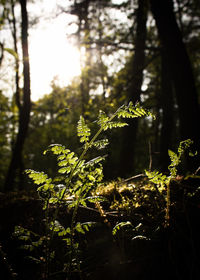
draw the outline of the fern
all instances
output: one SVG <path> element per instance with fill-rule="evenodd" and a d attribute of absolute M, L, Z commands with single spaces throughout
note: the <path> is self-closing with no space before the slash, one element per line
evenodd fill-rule
<path fill-rule="evenodd" d="M 128 125 L 126 122 L 112 121 L 115 117 L 122 118 L 136 118 L 140 117 L 149 116 L 155 118 L 155 117 L 149 110 L 145 109 L 138 103 L 134 106 L 132 102 L 129 102 L 128 106 L 124 105 L 119 108 L 110 118 L 102 111 L 99 112 L 98 120 L 97 122 L 104 131 L 108 129 L 116 128 L 119 127 L 123 127 Z"/>
<path fill-rule="evenodd" d="M 118 118 L 122 117 L 123 118 L 136 118 L 140 117 L 149 116 L 155 119 L 155 115 L 150 112 L 149 110 L 145 109 L 138 103 L 134 106 L 132 102 L 129 102 L 128 106 L 123 105 L 123 106 L 118 109 L 117 114 Z"/>
<path fill-rule="evenodd" d="M 114 122 L 110 120 L 108 116 L 106 116 L 105 112 L 101 111 L 99 113 L 97 124 L 98 123 L 101 128 L 105 131 L 109 129 L 121 127 L 127 126 L 128 124 L 124 122 L 120 122 L 116 121 Z"/>
<path fill-rule="evenodd" d="M 58 155 L 63 154 L 67 154 L 71 151 L 67 149 L 66 150 L 65 146 L 64 146 L 60 144 L 52 144 L 47 148 L 48 149 L 43 152 L 43 153 L 45 156 L 48 151 L 54 152 L 53 153 L 53 154 Z"/>
<path fill-rule="evenodd" d="M 157 171 L 149 172 L 151 171 L 145 171 L 146 174 L 150 181 L 157 185 L 159 185 L 163 187 L 166 187 L 167 194 L 166 195 L 166 225 L 169 225 L 170 213 L 169 214 L 170 208 L 170 181 L 175 178 L 176 178 L 178 172 L 177 168 L 181 162 L 181 158 L 186 151 L 187 150 L 188 150 L 193 143 L 193 141 L 189 139 L 186 140 L 181 142 L 180 143 L 178 149 L 178 153 L 176 153 L 170 150 L 168 150 L 168 154 L 170 158 L 171 162 L 168 168 L 170 172 L 168 176 L 161 173 Z"/>
<path fill-rule="evenodd" d="M 149 172 L 151 171 L 145 171 L 146 174 L 150 181 L 157 185 L 160 185 L 162 187 L 168 184 L 170 179 L 169 177 L 157 171 Z"/>
<path fill-rule="evenodd" d="M 194 142 L 190 139 L 187 139 L 187 140 L 180 142 L 178 149 L 178 154 L 180 158 L 186 150 L 190 148 L 193 143 Z"/>
<path fill-rule="evenodd" d="M 75 240 L 75 233 L 83 234 L 88 231 L 91 225 L 89 224 L 82 224 L 76 221 L 77 212 L 80 205 L 86 207 L 88 202 L 100 205 L 102 198 L 97 196 L 92 196 L 92 191 L 103 181 L 103 171 L 102 162 L 106 156 L 100 156 L 88 161 L 85 160 L 85 156 L 90 148 L 94 147 L 100 149 L 106 147 L 109 143 L 107 139 L 102 139 L 98 140 L 99 135 L 104 131 L 115 128 L 119 128 L 129 125 L 125 122 L 122 122 L 118 119 L 131 118 L 135 118 L 147 116 L 155 117 L 150 112 L 139 105 L 139 103 L 134 106 L 132 102 L 127 105 L 123 105 L 113 114 L 109 117 L 104 111 L 99 111 L 97 122 L 96 122 L 99 127 L 94 136 L 91 136 L 91 130 L 83 117 L 81 115 L 77 125 L 77 134 L 80 139 L 80 143 L 83 143 L 83 149 L 80 156 L 76 154 L 62 145 L 58 144 L 50 145 L 44 152 L 44 156 L 48 152 L 52 153 L 57 157 L 58 167 L 58 174 L 62 174 L 62 179 L 58 177 L 55 179 L 48 178 L 48 175 L 43 172 L 38 172 L 31 170 L 26 171 L 29 177 L 38 186 L 37 190 L 44 203 L 44 207 L 46 218 L 46 226 L 48 230 L 47 234 L 49 244 L 50 244 L 55 234 L 61 237 L 65 242 L 72 260 L 77 258 L 77 252 L 79 244 Z M 68 208 L 73 209 L 72 219 L 70 227 L 64 228 L 59 222 L 57 218 L 58 217 L 59 205 L 63 202 Z M 48 213 L 49 204 L 52 204 L 56 206 L 54 215 L 50 217 Z M 129 221 L 125 223 L 119 224 L 113 229 L 113 234 L 121 228 L 129 225 Z M 46 251 L 49 255 L 44 258 L 48 261 L 50 258 L 50 250 Z M 62 182 L 62 184 L 55 185 L 55 181 Z"/>
<path fill-rule="evenodd" d="M 31 178 L 33 180 L 34 184 L 39 185 L 46 183 L 46 184 L 50 184 L 52 181 L 52 179 L 47 177 L 49 176 L 43 172 L 39 172 L 29 169 L 27 171 L 26 169 L 26 173 L 30 176 L 28 177 Z"/>
<path fill-rule="evenodd" d="M 43 197 L 45 200 L 48 196 L 49 199 L 53 194 L 54 196 L 55 191 L 54 190 L 55 186 L 52 182 L 52 179 L 47 177 L 49 176 L 43 172 L 37 172 L 33 170 L 28 169 L 28 170 L 24 171 L 28 174 L 29 178 L 31 178 L 36 185 L 40 185 L 39 186 L 37 189 L 38 193 L 42 199 Z M 47 204 L 45 203 L 44 209 L 46 208 Z"/>
<path fill-rule="evenodd" d="M 181 162 L 180 157 L 179 155 L 170 150 L 168 150 L 168 154 L 170 158 L 171 162 L 171 163 L 168 167 L 168 168 L 170 172 L 170 176 L 171 178 L 175 178 L 177 174 L 177 168 L 180 163 Z"/>
<path fill-rule="evenodd" d="M 171 178 L 175 178 L 177 174 L 177 168 L 181 161 L 181 158 L 186 151 L 187 150 L 188 150 L 193 143 L 194 142 L 190 139 L 188 139 L 184 141 L 181 141 L 178 148 L 178 152 L 177 154 L 170 150 L 168 152 L 169 158 L 170 156 L 171 163 L 168 168 L 170 172 L 170 176 Z"/>

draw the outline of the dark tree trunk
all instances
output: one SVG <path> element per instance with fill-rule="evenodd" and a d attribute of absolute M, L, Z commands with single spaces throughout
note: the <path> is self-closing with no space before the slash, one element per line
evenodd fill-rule
<path fill-rule="evenodd" d="M 173 98 L 173 92 L 172 83 L 170 75 L 168 66 L 167 57 L 164 50 L 162 50 L 161 55 L 161 65 L 162 69 L 161 76 L 161 90 L 162 94 L 161 97 L 162 119 L 162 125 L 160 139 L 160 162 L 159 166 L 161 171 L 167 171 L 168 169 L 169 161 L 168 150 L 170 147 L 172 143 L 172 133 L 174 125 L 174 117 L 173 113 L 174 109 Z"/>
<path fill-rule="evenodd" d="M 195 142 L 194 147 L 199 153 L 200 149 L 200 131 L 198 127 L 200 120 L 199 108 L 197 94 L 191 65 L 185 46 L 183 42 L 181 33 L 177 24 L 175 16 L 173 9 L 173 0 L 166 0 L 162 1 L 158 0 L 150 0 L 152 13 L 155 19 L 158 30 L 159 36 L 163 46 L 164 51 L 166 52 L 168 64 L 170 71 L 175 91 L 178 106 L 179 110 L 180 132 L 181 138 L 180 140 L 184 140 L 190 138 Z M 191 162 L 187 165 L 192 169 L 199 167 L 199 161 L 196 157 L 196 163 L 193 158 Z"/>
<path fill-rule="evenodd" d="M 78 2 L 75 0 L 71 8 L 71 13 L 77 16 L 79 21 L 79 26 L 77 34 L 78 36 L 79 48 L 80 50 L 83 45 L 85 48 L 85 57 L 84 55 L 85 62 L 84 64 L 81 60 L 81 68 L 82 66 L 81 73 L 80 91 L 81 95 L 81 112 L 84 117 L 85 115 L 86 110 L 87 112 L 89 98 L 90 84 L 90 72 L 91 64 L 90 37 L 90 29 L 88 15 L 89 11 L 89 7 L 91 0 L 84 0 L 80 2 L 76 3 Z M 82 34 L 83 31 L 83 36 Z"/>
<path fill-rule="evenodd" d="M 145 61 L 145 48 L 146 32 L 147 10 L 147 0 L 138 0 L 138 7 L 136 17 L 137 27 L 136 31 L 135 44 L 135 51 L 133 59 L 132 68 L 132 80 L 128 89 L 127 98 L 128 102 L 130 99 L 134 103 L 140 101 L 141 89 L 142 84 L 143 80 L 143 72 Z M 129 126 L 124 129 L 122 145 L 120 157 L 120 164 L 119 175 L 124 176 L 132 173 L 134 169 L 134 159 L 136 139 L 138 127 L 138 119 L 134 119 L 129 121 Z"/>
<path fill-rule="evenodd" d="M 19 127 L 17 136 L 13 151 L 11 160 L 6 179 L 5 184 L 5 191 L 9 191 L 13 189 L 15 181 L 18 176 L 18 184 L 23 183 L 20 182 L 22 177 L 21 174 L 21 169 L 23 165 L 22 157 L 22 153 L 25 140 L 27 135 L 29 123 L 31 105 L 30 94 L 31 96 L 30 87 L 30 69 L 29 64 L 28 41 L 28 19 L 26 5 L 26 0 L 20 0 L 21 12 L 22 22 L 21 26 L 22 38 L 22 42 L 23 64 L 23 75 L 24 81 L 23 96 L 23 100 L 22 105 L 19 112 Z"/>
<path fill-rule="evenodd" d="M 17 56 L 15 59 L 15 72 L 16 70 L 15 77 L 15 88 L 16 86 L 15 98 L 16 104 L 19 110 L 20 110 L 21 106 L 20 99 L 20 89 L 19 82 L 20 78 L 19 77 L 19 59 Z M 15 8 L 14 0 L 11 0 L 11 7 L 12 15 L 12 19 L 11 23 L 13 28 L 12 33 L 14 44 L 14 49 L 16 54 L 18 55 L 17 38 L 17 30 L 16 25 Z"/>

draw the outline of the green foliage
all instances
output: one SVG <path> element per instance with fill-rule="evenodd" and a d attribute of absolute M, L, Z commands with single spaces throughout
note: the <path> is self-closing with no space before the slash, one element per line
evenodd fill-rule
<path fill-rule="evenodd" d="M 80 142 L 82 143 L 86 142 L 85 143 L 89 141 L 89 137 L 91 134 L 91 132 L 88 126 L 86 125 L 85 120 L 82 115 L 81 117 L 80 115 L 80 120 L 78 122 L 77 130 L 77 134 L 80 138 Z"/>
<path fill-rule="evenodd" d="M 128 106 L 125 105 L 120 108 L 119 109 L 117 113 L 119 119 L 120 117 L 125 118 L 137 118 L 147 116 L 153 117 L 151 118 L 155 119 L 155 115 L 153 114 L 148 110 L 141 107 L 139 103 L 138 102 L 135 106 L 131 101 L 128 105 Z"/>
<path fill-rule="evenodd" d="M 190 139 L 187 139 L 187 140 L 180 142 L 178 149 L 178 153 L 177 154 L 170 150 L 168 152 L 171 162 L 171 163 L 168 168 L 170 172 L 170 176 L 171 178 L 175 178 L 177 174 L 177 168 L 181 161 L 181 158 L 186 151 L 187 150 L 188 150 L 193 143 L 194 142 Z M 189 154 L 191 155 L 190 152 Z"/>
<path fill-rule="evenodd" d="M 170 172 L 169 176 L 163 174 L 157 171 L 149 172 L 151 171 L 145 171 L 146 174 L 150 181 L 158 185 L 162 185 L 163 186 L 169 184 L 170 180 L 176 177 L 178 169 L 177 171 L 177 169 L 179 165 L 181 162 L 181 158 L 186 151 L 192 145 L 193 141 L 192 141 L 190 139 L 180 142 L 178 149 L 178 153 L 176 153 L 170 150 L 168 152 L 171 162 L 168 168 Z"/>
<path fill-rule="evenodd" d="M 146 174 L 150 181 L 157 185 L 164 186 L 169 183 L 170 178 L 167 176 L 157 171 L 151 171 L 153 172 L 147 171 L 145 171 Z"/>
<path fill-rule="evenodd" d="M 99 112 L 98 121 L 97 123 L 100 125 L 101 129 L 105 130 L 119 127 L 123 127 L 128 125 L 126 122 L 112 121 L 113 118 L 118 117 L 118 119 L 123 118 L 137 118 L 146 116 L 150 116 L 154 118 L 156 117 L 149 111 L 140 106 L 140 104 L 138 103 L 134 106 L 132 102 L 128 102 L 130 103 L 128 105 L 124 105 L 119 108 L 114 115 L 110 118 L 102 111 Z"/>
<path fill-rule="evenodd" d="M 193 143 L 193 141 L 189 139 L 186 140 L 179 143 L 178 152 L 176 153 L 170 150 L 168 152 L 171 162 L 168 168 L 170 172 L 168 176 L 157 171 L 149 172 L 151 171 L 145 171 L 146 174 L 150 181 L 157 185 L 162 187 L 166 187 L 167 194 L 166 195 L 166 205 L 167 203 L 166 210 L 166 220 L 167 226 L 169 223 L 170 197 L 170 182 L 171 180 L 176 178 L 179 164 L 181 163 L 181 158 L 186 151 L 187 150 L 188 150 Z"/>
<path fill-rule="evenodd" d="M 128 227 L 133 227 L 130 221 L 125 221 L 127 222 L 121 222 L 119 223 L 113 228 L 112 233 L 114 235 L 116 235 L 118 231 L 126 229 Z"/>
<path fill-rule="evenodd" d="M 104 149 L 109 143 L 108 139 L 101 139 L 103 140 L 98 140 L 94 142 L 93 141 L 93 146 L 100 150 L 100 149 Z"/>
<path fill-rule="evenodd" d="M 32 170 L 26 170 L 26 173 L 29 174 L 29 178 L 31 178 L 33 180 L 34 184 L 39 185 L 45 183 L 45 184 L 49 184 L 52 180 L 53 179 L 48 179 L 48 176 L 43 172 L 36 172 Z"/>
<path fill-rule="evenodd" d="M 107 116 L 106 116 L 105 112 L 101 111 L 99 113 L 98 119 L 98 123 L 103 130 L 106 131 L 108 129 L 116 128 L 119 127 L 123 127 L 127 125 L 127 123 L 109 121 L 109 117 Z"/>
<path fill-rule="evenodd" d="M 91 138 L 91 130 L 82 115 L 78 121 L 77 130 L 77 134 L 80 138 L 80 143 L 83 143 L 82 151 L 81 155 L 77 155 L 69 149 L 62 145 L 58 144 L 52 144 L 44 151 L 44 155 L 46 155 L 50 152 L 57 157 L 58 175 L 57 177 L 53 179 L 43 172 L 39 172 L 31 170 L 26 170 L 26 172 L 33 183 L 39 186 L 37 190 L 40 197 L 43 200 L 46 219 L 46 234 L 48 242 L 46 246 L 50 246 L 55 235 L 59 236 L 65 243 L 68 250 L 69 260 L 69 269 L 72 269 L 72 260 L 76 259 L 77 268 L 79 267 L 78 260 L 78 252 L 79 244 L 76 240 L 76 234 L 85 234 L 95 223 L 81 223 L 76 221 L 77 212 L 80 205 L 87 207 L 87 203 L 96 203 L 103 200 L 99 195 L 93 195 L 95 190 L 103 180 L 103 173 L 102 162 L 105 158 L 105 156 L 99 156 L 88 161 L 86 159 L 86 154 L 91 147 L 102 148 L 109 144 L 107 139 L 97 140 L 102 131 L 106 131 L 108 129 L 119 128 L 128 124 L 118 121 L 114 121 L 115 118 L 135 118 L 147 116 L 153 116 L 148 110 L 144 109 L 137 103 L 135 107 L 131 101 L 127 106 L 121 106 L 113 115 L 109 116 L 100 110 L 97 122 L 95 122 L 99 127 L 96 133 Z M 59 207 L 64 204 L 73 211 L 71 225 L 66 228 L 63 227 L 58 220 Z M 115 234 L 119 229 L 128 225 L 128 222 L 117 225 L 114 229 L 113 234 Z M 50 216 L 49 213 L 49 208 L 51 204 L 56 206 L 54 214 Z M 48 253 L 49 256 L 45 256 L 46 261 L 50 260 L 50 256 L 52 249 L 49 248 Z M 47 267 L 49 267 L 49 263 L 46 263 Z M 58 180 L 59 184 L 55 184 Z"/>

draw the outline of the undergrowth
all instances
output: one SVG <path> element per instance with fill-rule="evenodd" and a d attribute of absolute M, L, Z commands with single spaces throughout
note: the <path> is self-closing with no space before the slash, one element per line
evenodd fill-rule
<path fill-rule="evenodd" d="M 64 247 L 63 257 L 64 261 L 60 268 L 61 272 L 66 274 L 69 280 L 74 273 L 78 273 L 81 280 L 82 277 L 81 267 L 79 235 L 84 236 L 96 223 L 92 221 L 86 223 L 82 223 L 77 220 L 77 214 L 80 207 L 85 207 L 93 205 L 100 211 L 100 214 L 104 215 L 102 208 L 100 204 L 105 199 L 102 195 L 98 195 L 95 191 L 102 182 L 103 178 L 103 170 L 102 166 L 105 156 L 98 156 L 90 160 L 87 160 L 89 152 L 92 148 L 102 149 L 108 145 L 108 139 L 99 136 L 106 130 L 115 128 L 119 128 L 129 125 L 120 119 L 135 118 L 150 116 L 154 118 L 152 113 L 142 107 L 138 104 L 134 105 L 131 101 L 128 105 L 121 106 L 115 113 L 110 116 L 105 114 L 106 113 L 100 110 L 98 118 L 95 122 L 98 128 L 96 133 L 92 136 L 91 130 L 85 119 L 81 115 L 78 122 L 77 129 L 77 134 L 82 145 L 82 151 L 80 155 L 76 154 L 64 146 L 59 144 L 50 145 L 47 150 L 44 151 L 44 155 L 50 152 L 54 154 L 57 158 L 58 174 L 57 178 L 50 178 L 45 173 L 32 170 L 26 170 L 26 172 L 33 181 L 35 185 L 38 185 L 37 190 L 39 197 L 43 204 L 43 209 L 45 214 L 44 223 L 44 235 L 40 236 L 20 226 L 16 226 L 15 235 L 20 239 L 26 241 L 25 248 L 31 251 L 37 251 L 36 257 L 31 257 L 36 263 L 41 263 L 43 279 L 49 279 L 53 276 L 59 275 L 60 272 L 53 269 L 57 254 L 55 244 L 60 240 Z M 66 226 L 60 223 L 59 218 L 59 212 L 62 207 L 67 207 L 71 212 L 71 222 Z"/>
<path fill-rule="evenodd" d="M 108 259 L 102 260 L 101 256 L 109 247 L 111 242 L 117 243 L 120 251 L 120 263 L 125 263 L 129 261 L 125 250 L 128 239 L 133 243 L 137 240 L 149 241 L 152 234 L 152 227 L 155 231 L 160 226 L 170 226 L 170 208 L 171 204 L 170 193 L 171 184 L 177 177 L 178 167 L 184 152 L 189 149 L 193 141 L 189 140 L 181 142 L 177 153 L 169 151 L 171 162 L 169 166 L 169 175 L 163 174 L 156 171 L 145 171 L 141 178 L 128 182 L 124 179 L 107 183 L 103 182 L 103 162 L 106 156 L 98 156 L 89 160 L 90 153 L 94 149 L 103 149 L 110 143 L 104 136 L 100 137 L 103 132 L 109 129 L 124 127 L 128 124 L 120 119 L 150 116 L 154 118 L 153 114 L 138 104 L 134 106 L 131 101 L 127 106 L 123 105 L 113 114 L 109 116 L 101 110 L 97 119 L 92 125 L 96 124 L 97 131 L 93 136 L 90 126 L 81 115 L 77 127 L 77 134 L 82 145 L 80 154 L 76 154 L 64 146 L 59 144 L 50 145 L 43 154 L 52 153 L 57 157 L 58 172 L 56 178 L 50 178 L 45 173 L 32 170 L 25 170 L 29 177 L 37 187 L 38 196 L 42 203 L 44 215 L 42 231 L 38 233 L 20 226 L 16 226 L 14 236 L 21 240 L 23 249 L 29 251 L 29 258 L 40 266 L 40 279 L 93 279 L 92 275 L 88 271 L 92 263 L 98 267 L 98 262 L 94 257 L 93 247 L 98 248 L 96 253 L 101 261 L 100 267 L 108 263 Z M 100 232 L 105 229 L 99 226 L 99 218 L 106 227 L 106 236 L 104 241 L 106 248 L 101 243 L 103 237 L 97 238 L 95 229 Z M 95 245 L 91 246 L 92 237 Z M 89 256 L 84 252 L 91 252 Z"/>

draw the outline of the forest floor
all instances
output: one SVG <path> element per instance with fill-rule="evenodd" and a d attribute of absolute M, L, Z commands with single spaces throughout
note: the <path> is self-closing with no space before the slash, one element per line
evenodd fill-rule
<path fill-rule="evenodd" d="M 52 271 L 58 271 L 47 279 L 69 280 L 80 279 L 96 280 L 105 279 L 114 280 L 123 279 L 127 280 L 132 279 L 144 280 L 149 279 L 191 279 L 200 279 L 200 197 L 199 180 L 192 178 L 187 179 L 179 178 L 171 183 L 170 218 L 166 223 L 166 191 L 155 187 L 155 185 L 148 183 L 144 177 L 124 183 L 119 181 L 111 182 L 98 188 L 97 193 L 107 199 L 97 205 L 92 204 L 86 207 L 79 207 L 77 214 L 77 221 L 83 224 L 94 222 L 95 226 L 85 233 L 77 235 L 79 246 L 79 259 L 80 263 L 79 272 L 75 269 L 69 277 L 62 271 L 63 263 L 66 254 L 62 242 L 54 240 L 57 247 L 51 267 Z M 31 234 L 44 235 L 44 214 L 41 201 L 34 192 L 14 192 L 16 193 L 0 194 L 0 279 L 34 280 L 45 279 L 41 271 L 44 260 L 41 250 L 33 250 L 30 243 Z M 70 224 L 73 213 L 63 205 L 59 211 L 58 219 L 60 224 L 65 227 Z M 27 229 L 29 233 L 24 240 L 18 238 L 14 232 L 17 226 Z M 35 241 L 33 237 L 32 244 Z"/>

